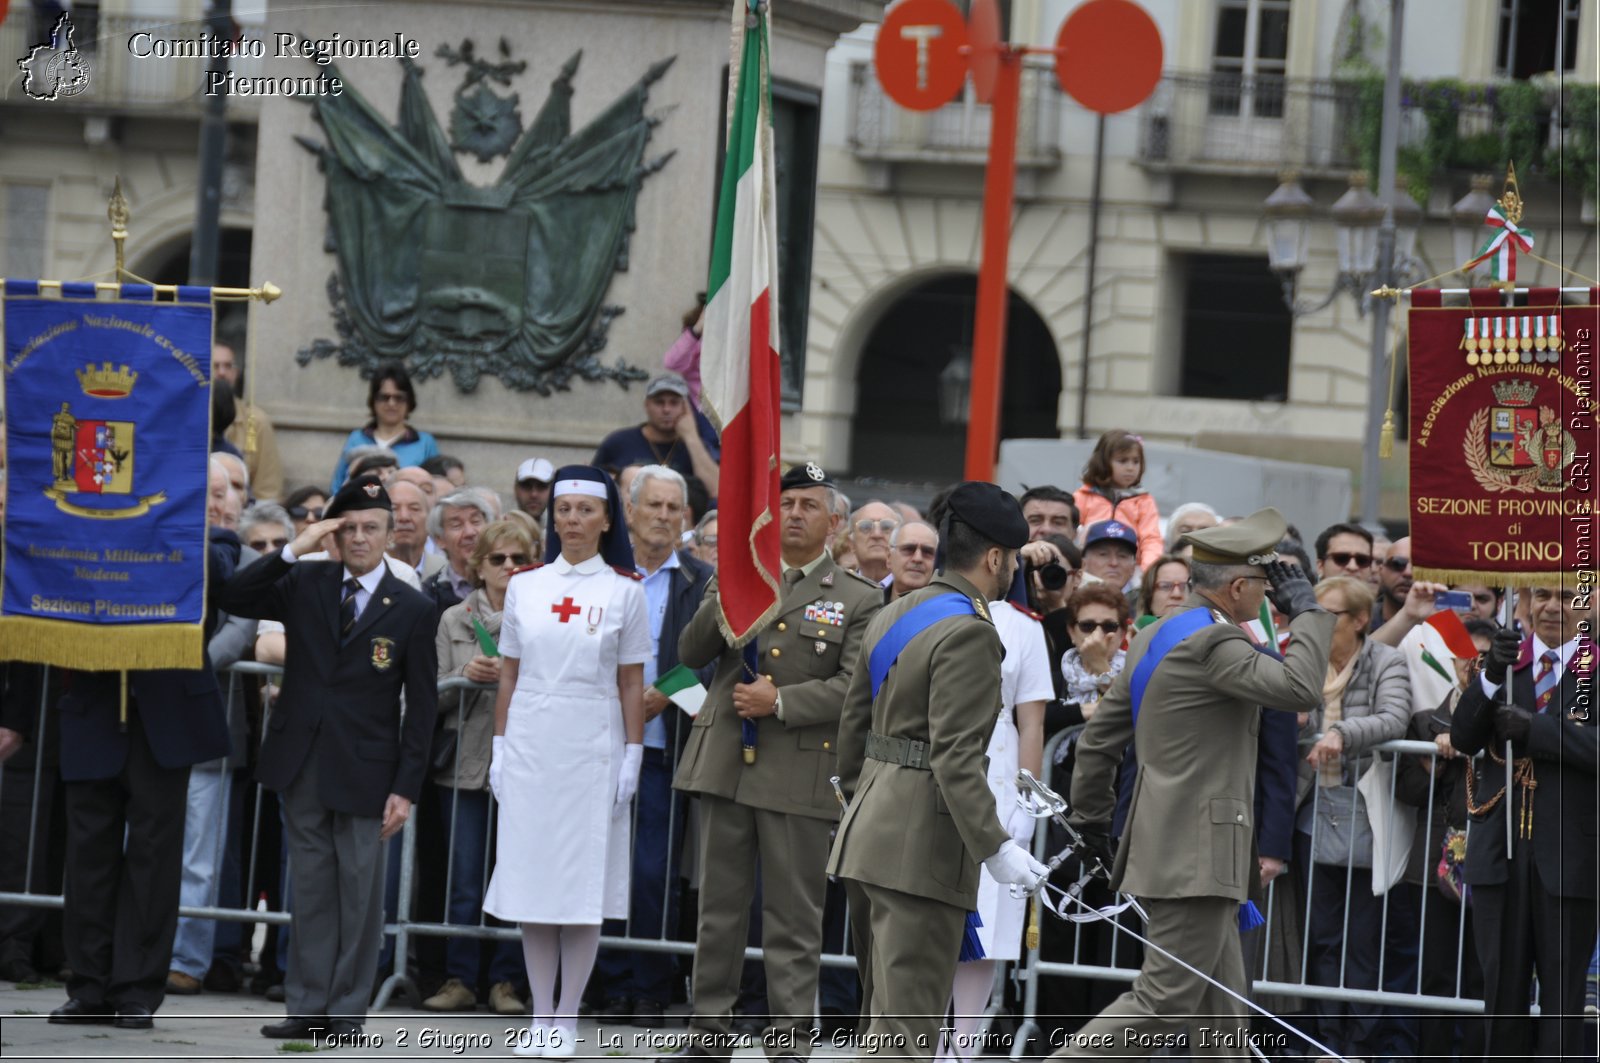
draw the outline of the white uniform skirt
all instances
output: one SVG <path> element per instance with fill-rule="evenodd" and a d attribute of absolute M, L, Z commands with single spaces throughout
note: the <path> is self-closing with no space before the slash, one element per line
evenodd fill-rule
<path fill-rule="evenodd" d="M 976 910 L 983 924 L 978 933 L 986 959 L 1015 960 L 1020 958 L 1020 943 L 1025 917 L 1026 899 L 1010 897 L 1009 888 L 998 884 L 986 868 L 981 867 Z M 999 714 L 988 748 L 989 768 L 987 777 L 1001 823 L 1005 824 L 1016 804 L 1015 780 L 1018 769 L 1019 740 L 1013 709 L 1007 708 Z"/>
<path fill-rule="evenodd" d="M 562 924 L 598 924 L 605 918 L 627 918 L 629 901 L 629 807 L 616 807 L 615 799 L 624 743 L 620 702 L 613 691 L 599 696 L 591 689 L 519 683 L 509 707 L 500 774 L 502 797 L 498 810 L 497 858 L 483 905 L 485 911 L 505 921 Z"/>

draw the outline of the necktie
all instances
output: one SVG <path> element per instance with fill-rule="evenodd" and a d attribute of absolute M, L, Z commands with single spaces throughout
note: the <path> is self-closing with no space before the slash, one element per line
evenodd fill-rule
<path fill-rule="evenodd" d="M 1540 667 L 1535 677 L 1535 707 L 1537 712 L 1543 713 L 1549 704 L 1559 683 L 1559 677 L 1554 669 L 1559 660 L 1559 653 L 1554 650 L 1548 650 L 1540 657 Z"/>
<path fill-rule="evenodd" d="M 340 624 L 341 638 L 348 638 L 357 618 L 356 598 L 360 585 L 356 579 L 352 577 L 344 581 L 343 588 L 344 592 L 341 603 L 341 619 Z"/>
<path fill-rule="evenodd" d="M 804 573 L 800 568 L 785 568 L 783 576 L 785 587 L 784 597 L 787 597 L 804 577 Z"/>

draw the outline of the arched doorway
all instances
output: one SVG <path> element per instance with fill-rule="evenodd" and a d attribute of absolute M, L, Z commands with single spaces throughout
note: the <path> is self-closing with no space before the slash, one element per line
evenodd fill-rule
<path fill-rule="evenodd" d="M 188 284 L 192 237 L 185 234 L 150 251 L 133 267 L 133 272 L 158 284 Z M 249 287 L 252 244 L 252 230 L 240 228 L 223 228 L 219 235 L 216 284 L 220 287 Z M 216 334 L 223 338 L 232 338 L 236 343 L 242 340 L 248 308 L 242 300 L 216 303 Z"/>
<path fill-rule="evenodd" d="M 858 365 L 857 402 L 852 431 L 851 463 L 853 476 L 918 481 L 949 482 L 960 478 L 965 456 L 966 396 L 970 388 L 970 358 L 976 307 L 976 277 L 968 272 L 934 278 L 909 289 L 889 306 L 867 336 Z M 1057 350 L 1045 321 L 1013 291 L 1008 301 L 1001 427 L 1001 438 L 1056 438 L 1061 371 Z"/>

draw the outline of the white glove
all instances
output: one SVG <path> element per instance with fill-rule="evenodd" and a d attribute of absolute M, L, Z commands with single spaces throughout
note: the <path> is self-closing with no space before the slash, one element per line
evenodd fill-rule
<path fill-rule="evenodd" d="M 1038 821 L 1020 805 L 1016 805 L 1011 811 L 1005 825 L 1012 839 L 1022 848 L 1030 851 Z"/>
<path fill-rule="evenodd" d="M 998 883 L 1018 886 L 1031 893 L 1045 882 L 1049 875 L 1049 868 L 1034 858 L 1013 840 L 1008 838 L 995 853 L 984 861 L 984 866 Z"/>
<path fill-rule="evenodd" d="M 620 771 L 615 803 L 618 809 L 624 808 L 630 804 L 637 792 L 642 763 L 643 748 L 642 744 L 627 744 L 624 748 L 624 753 Z"/>
<path fill-rule="evenodd" d="M 502 801 L 502 792 L 500 782 L 502 774 L 504 736 L 492 736 L 491 747 L 491 762 L 489 766 L 488 779 L 490 789 L 497 801 Z"/>

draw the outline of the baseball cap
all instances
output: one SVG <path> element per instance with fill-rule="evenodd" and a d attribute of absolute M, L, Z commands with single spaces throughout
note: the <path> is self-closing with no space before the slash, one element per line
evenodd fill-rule
<path fill-rule="evenodd" d="M 1114 541 L 1124 543 L 1136 552 L 1138 548 L 1138 536 L 1130 526 L 1115 520 L 1105 520 L 1090 525 L 1087 531 L 1084 544 L 1085 549 L 1099 542 L 1106 541 Z"/>
<path fill-rule="evenodd" d="M 689 388 L 686 380 L 682 375 L 672 372 L 664 372 L 651 379 L 647 387 L 646 398 L 669 392 L 686 398 L 689 394 Z"/>
<path fill-rule="evenodd" d="M 551 462 L 543 458 L 531 458 L 524 461 L 518 466 L 515 479 L 518 484 L 528 480 L 535 480 L 548 484 L 554 479 L 555 470 Z"/>

